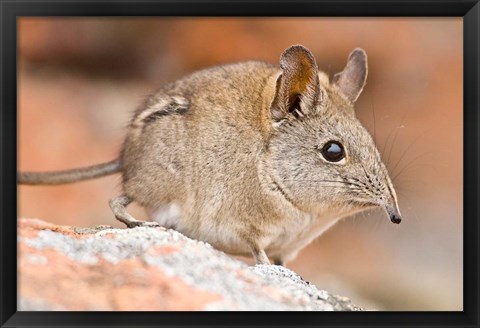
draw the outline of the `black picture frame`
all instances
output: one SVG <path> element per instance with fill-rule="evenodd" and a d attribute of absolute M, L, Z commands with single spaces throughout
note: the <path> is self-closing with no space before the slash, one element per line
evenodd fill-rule
<path fill-rule="evenodd" d="M 0 289 L 1 296 L 0 323 L 2 327 L 73 326 L 79 327 L 96 326 L 102 327 L 125 326 L 139 327 L 162 326 L 307 326 L 353 326 L 357 327 L 392 326 L 479 327 L 479 296 L 478 269 L 480 244 L 479 239 L 478 187 L 479 183 L 479 102 L 479 59 L 480 3 L 472 0 L 425 0 L 415 1 L 347 0 L 253 1 L 175 0 L 141 1 L 129 0 L 71 1 L 37 0 L 23 1 L 1 0 L 1 42 L 0 55 L 2 69 L 0 94 L 2 105 L 0 116 L 1 146 L 0 176 L 2 216 L 0 222 L 1 258 Z M 412 16 L 459 16 L 464 18 L 464 238 L 464 312 L 338 312 L 334 313 L 292 312 L 257 312 L 253 313 L 229 312 L 17 312 L 17 286 L 16 219 L 17 215 L 16 172 L 16 121 L 17 82 L 16 77 L 16 18 L 23 16 L 166 16 Z"/>

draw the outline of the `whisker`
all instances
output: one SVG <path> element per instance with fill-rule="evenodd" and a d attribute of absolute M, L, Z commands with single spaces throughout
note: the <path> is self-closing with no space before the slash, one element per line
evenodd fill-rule
<path fill-rule="evenodd" d="M 329 185 L 311 186 L 307 185 L 306 188 L 334 188 L 341 192 L 346 193 L 350 192 L 354 193 L 356 193 L 352 195 L 363 194 L 369 195 L 367 194 L 369 193 L 365 193 L 365 190 L 360 188 L 353 188 L 345 186 L 333 186 Z"/>
<path fill-rule="evenodd" d="M 389 133 L 386 139 L 385 140 L 384 144 L 381 150 L 379 149 L 380 152 L 382 156 L 384 161 L 387 162 L 385 157 L 385 153 L 388 142 L 390 139 L 390 138 L 395 131 L 395 129 L 392 129 Z"/>
<path fill-rule="evenodd" d="M 389 152 L 386 162 L 387 160 L 387 165 L 389 164 L 391 157 L 392 151 L 395 145 L 396 140 L 399 134 L 400 129 L 404 127 L 403 122 L 401 125 L 396 128 L 395 134 L 391 143 Z"/>
<path fill-rule="evenodd" d="M 323 187 L 330 188 L 334 188 L 339 190 L 340 191 L 347 191 L 358 192 L 362 192 L 363 190 L 364 189 L 352 188 L 342 187 L 344 188 L 337 186 L 321 186 L 321 188 L 325 188 Z M 307 186 L 307 188 L 316 188 L 318 187 L 311 186 Z"/>
<path fill-rule="evenodd" d="M 415 138 L 403 152 L 396 164 L 391 171 L 392 174 L 394 174 L 394 172 L 397 167 L 402 160 L 415 143 L 417 143 L 420 139 L 422 137 L 431 132 L 434 127 L 432 126 L 429 127 L 429 128 L 423 131 Z M 432 152 L 427 152 L 427 154 L 431 153 Z M 445 124 L 440 127 L 444 128 L 443 127 Z"/>
<path fill-rule="evenodd" d="M 373 100 L 372 91 L 369 92 L 370 98 L 370 99 L 372 110 L 373 119 L 374 129 L 374 142 L 376 145 L 376 122 L 375 111 L 374 104 Z"/>
<path fill-rule="evenodd" d="M 417 156 L 411 160 L 398 172 L 392 177 L 392 180 L 394 180 L 407 169 L 412 169 L 410 168 L 415 167 L 411 165 L 415 163 L 415 161 L 416 161 L 424 156 L 428 155 L 432 152 L 425 152 L 427 153 L 423 153 Z M 416 165 L 418 165 L 417 163 Z M 393 171 L 392 172 L 393 174 Z"/>
<path fill-rule="evenodd" d="M 342 180 L 318 180 L 300 179 L 285 179 L 282 181 L 290 181 L 307 182 L 323 182 L 334 183 L 338 183 L 349 184 L 349 183 Z"/>
<path fill-rule="evenodd" d="M 350 186 L 355 186 L 359 188 L 361 188 L 366 187 L 359 184 L 351 182 L 348 182 L 340 180 L 312 180 L 290 179 L 286 179 L 282 181 L 287 181 L 306 182 L 312 182 L 317 183 L 321 182 L 334 183 L 339 183 Z M 358 182 L 360 182 L 359 180 Z"/>
<path fill-rule="evenodd" d="M 362 164 L 364 163 L 360 163 L 361 166 L 364 172 L 365 176 L 368 180 L 371 186 L 373 185 L 373 183 L 371 178 L 368 174 L 366 168 L 365 170 L 365 166 Z M 365 186 L 366 187 L 367 187 L 366 183 Z"/>
<path fill-rule="evenodd" d="M 386 152 L 387 142 L 390 138 L 390 137 L 394 131 L 395 133 L 395 135 L 393 140 L 390 145 L 389 153 L 386 159 L 385 160 L 386 164 L 388 165 L 393 147 L 396 140 L 396 138 L 399 132 L 399 128 L 403 127 L 404 126 L 404 122 L 407 114 L 407 112 L 404 112 L 400 125 L 391 131 L 384 146 L 383 152 Z"/>
<path fill-rule="evenodd" d="M 341 190 L 354 191 L 361 191 L 364 189 L 360 188 L 356 188 L 343 185 L 325 185 L 322 184 L 318 185 L 306 185 L 303 187 L 314 188 L 320 188 L 318 187 L 325 188 L 337 188 Z"/>
<path fill-rule="evenodd" d="M 428 130 L 425 130 L 413 140 L 410 144 L 403 152 L 401 156 L 394 167 L 392 169 L 392 174 L 393 174 L 398 165 L 404 157 L 406 154 L 412 147 Z"/>

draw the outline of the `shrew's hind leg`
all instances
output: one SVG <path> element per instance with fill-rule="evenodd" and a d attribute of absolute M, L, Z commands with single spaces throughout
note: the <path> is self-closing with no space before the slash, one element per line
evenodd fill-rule
<path fill-rule="evenodd" d="M 125 194 L 119 196 L 111 199 L 109 202 L 110 207 L 117 220 L 118 220 L 127 225 L 127 227 L 131 228 L 139 226 L 161 226 L 155 222 L 151 222 L 141 221 L 136 219 L 127 212 L 126 207 L 133 201 L 130 197 Z"/>

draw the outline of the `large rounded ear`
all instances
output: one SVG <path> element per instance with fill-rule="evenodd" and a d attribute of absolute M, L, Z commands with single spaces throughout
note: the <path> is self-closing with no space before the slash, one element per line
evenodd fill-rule
<path fill-rule="evenodd" d="M 301 117 L 308 114 L 317 101 L 319 90 L 318 71 L 316 62 L 311 52 L 301 45 L 294 45 L 285 50 L 281 56 L 280 61 L 280 65 L 282 72 L 277 80 L 276 85 L 275 95 L 271 105 L 271 112 L 273 120 L 280 120 L 290 113 L 296 117 Z"/>
<path fill-rule="evenodd" d="M 362 49 L 356 48 L 349 54 L 348 61 L 343 71 L 334 75 L 333 82 L 337 86 L 339 90 L 350 102 L 354 103 L 358 98 L 366 83 L 368 69 L 367 64 L 367 57 L 366 52 Z"/>

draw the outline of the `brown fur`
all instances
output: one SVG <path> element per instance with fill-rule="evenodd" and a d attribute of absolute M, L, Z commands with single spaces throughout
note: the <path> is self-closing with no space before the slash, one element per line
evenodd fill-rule
<path fill-rule="evenodd" d="M 233 254 L 253 254 L 258 263 L 269 263 L 268 255 L 278 264 L 291 259 L 306 245 L 343 217 L 374 206 L 383 207 L 396 224 L 400 219 L 397 199 L 387 171 L 370 135 L 355 117 L 353 104 L 363 89 L 367 74 L 367 60 L 364 50 L 355 49 L 350 55 L 345 69 L 330 82 L 327 76 L 318 70 L 313 55 L 303 46 L 292 46 L 281 55 L 280 67 L 260 62 L 250 62 L 214 67 L 196 72 L 164 87 L 146 100 L 133 117 L 120 157 L 124 193 L 109 202 L 116 217 L 130 227 L 148 224 L 130 217 L 125 207 L 133 200 L 145 207 L 160 224 L 177 230 L 190 237 L 208 242 L 217 248 Z M 321 148 L 329 141 L 342 143 L 346 157 L 336 163 L 323 158 Z"/>
<path fill-rule="evenodd" d="M 190 237 L 206 241 L 218 248 L 231 253 L 246 254 L 253 251 L 258 261 L 258 251 L 266 250 L 267 254 L 276 258 L 289 259 L 302 247 L 341 217 L 374 205 L 397 207 L 395 196 L 390 193 L 391 182 L 371 137 L 355 117 L 350 99 L 355 92 L 360 93 L 366 79 L 355 76 L 355 81 L 348 83 L 348 97 L 341 93 L 342 85 L 331 84 L 318 74 L 313 55 L 301 46 L 295 46 L 285 52 L 281 59 L 282 69 L 258 61 L 216 67 L 197 72 L 164 88 L 151 98 L 135 116 L 122 153 L 124 191 L 130 198 L 151 209 L 173 202 L 179 204 L 181 218 L 170 225 Z M 347 165 L 338 165 L 327 163 L 321 159 L 318 148 L 329 139 L 340 140 L 347 150 Z M 138 117 L 151 115 L 153 106 L 158 111 L 171 111 L 169 115 L 159 115 L 147 124 L 138 124 Z M 299 116 L 287 111 L 292 104 L 292 95 L 301 97 Z M 175 113 L 170 110 L 176 106 L 173 96 L 189 106 L 180 113 Z M 362 193 L 355 190 L 358 184 L 364 185 Z M 348 81 L 348 71 L 342 76 L 342 81 Z M 341 183 L 321 182 L 341 179 Z M 302 229 L 293 229 L 293 236 L 289 230 L 297 225 Z"/>

